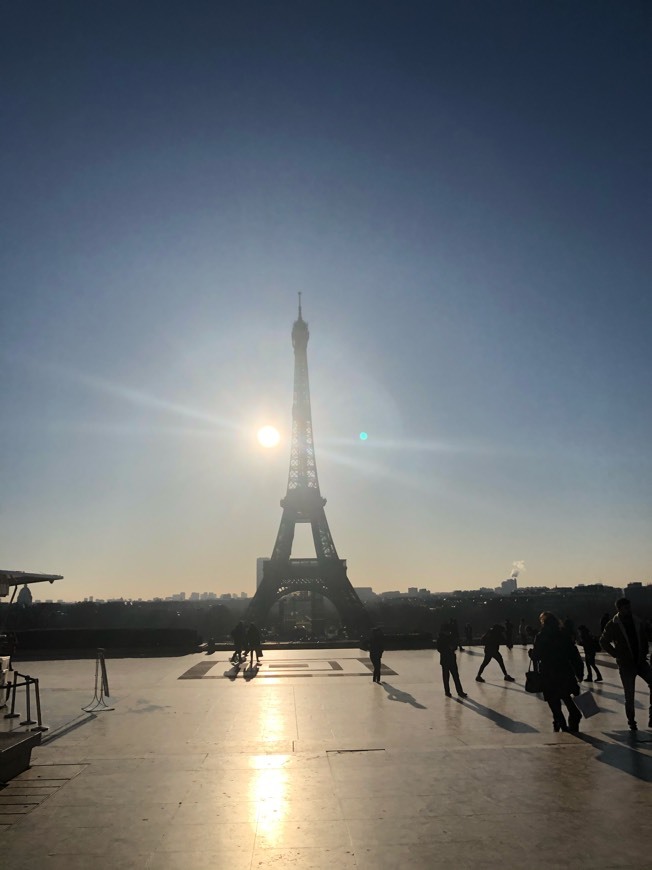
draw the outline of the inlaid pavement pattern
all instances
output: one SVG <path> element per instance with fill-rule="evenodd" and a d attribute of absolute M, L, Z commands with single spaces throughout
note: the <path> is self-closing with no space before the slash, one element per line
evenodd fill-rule
<path fill-rule="evenodd" d="M 652 867 L 652 733 L 647 727 L 647 697 L 638 684 L 639 732 L 634 741 L 627 732 L 618 673 L 605 662 L 603 684 L 592 684 L 601 713 L 581 724 L 580 735 L 553 733 L 547 704 L 523 691 L 526 652 L 518 647 L 504 656 L 516 683 L 506 683 L 494 662 L 485 671 L 486 684 L 474 682 L 481 651 L 476 648 L 457 654 L 467 699 L 444 697 L 437 654 L 428 650 L 386 652 L 382 684 L 373 684 L 365 655 L 357 650 L 266 651 L 260 669 L 234 668 L 225 653 L 168 658 L 108 660 L 112 711 L 89 716 L 78 709 L 93 695 L 94 661 L 29 662 L 21 669 L 40 679 L 45 721 L 55 727 L 33 754 L 33 767 L 0 792 L 6 806 L 24 808 L 0 814 L 0 854 L 3 868 L 92 868 L 125 868 L 259 870 L 266 868 L 392 870 L 399 868 L 645 868 Z"/>

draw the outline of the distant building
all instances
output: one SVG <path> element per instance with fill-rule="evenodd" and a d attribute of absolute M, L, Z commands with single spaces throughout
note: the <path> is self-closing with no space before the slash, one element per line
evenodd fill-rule
<path fill-rule="evenodd" d="M 625 596 L 629 598 L 635 606 L 640 605 L 644 605 L 649 606 L 652 602 L 652 584 L 647 584 L 645 585 L 639 581 L 629 583 L 625 588 L 624 591 Z"/>
<path fill-rule="evenodd" d="M 507 596 L 517 591 L 517 577 L 510 577 L 502 582 L 500 586 L 495 589 L 496 593 L 503 596 Z"/>
<path fill-rule="evenodd" d="M 263 578 L 264 564 L 269 561 L 269 557 L 259 557 L 256 561 L 256 588 L 257 590 Z"/>
<path fill-rule="evenodd" d="M 17 605 L 26 607 L 31 605 L 33 600 L 31 591 L 26 583 L 21 589 L 18 594 L 17 599 Z"/>
<path fill-rule="evenodd" d="M 357 594 L 360 599 L 363 603 L 367 601 L 372 601 L 376 600 L 378 596 L 373 591 L 372 587 L 354 587 L 354 590 Z"/>

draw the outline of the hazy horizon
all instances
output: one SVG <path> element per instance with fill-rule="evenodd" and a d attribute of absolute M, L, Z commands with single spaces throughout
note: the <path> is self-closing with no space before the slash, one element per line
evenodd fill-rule
<path fill-rule="evenodd" d="M 254 592 L 256 558 L 272 554 L 288 475 L 293 371 L 291 329 L 303 291 L 317 468 L 333 539 L 353 585 L 382 591 L 417 586 L 435 591 L 497 586 L 523 561 L 522 586 L 652 581 L 652 371 L 650 269 L 650 36 L 645 4 L 513 2 L 509 0 L 418 2 L 219 4 L 207 1 L 59 5 L 33 0 L 0 10 L 0 90 L 4 112 L 0 349 L 3 444 L 0 561 L 3 568 L 65 575 L 51 590 L 53 599 L 166 597 L 179 591 Z M 261 448 L 255 434 L 266 423 L 282 433 L 277 448 Z M 313 555 L 308 529 L 300 529 L 293 556 Z"/>

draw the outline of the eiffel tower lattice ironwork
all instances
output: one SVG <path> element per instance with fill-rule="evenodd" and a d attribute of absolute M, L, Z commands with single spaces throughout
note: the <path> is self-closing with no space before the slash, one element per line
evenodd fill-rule
<path fill-rule="evenodd" d="M 270 609 L 280 599 L 293 592 L 308 591 L 322 595 L 335 606 L 344 625 L 357 632 L 368 629 L 369 620 L 366 610 L 348 579 L 346 561 L 338 557 L 324 510 L 326 500 L 320 493 L 315 457 L 307 360 L 308 326 L 302 317 L 300 293 L 298 317 L 293 326 L 292 335 L 295 361 L 291 451 L 287 493 L 280 503 L 283 510 L 281 521 L 271 558 L 264 562 L 262 579 L 246 613 L 246 619 L 261 625 L 265 624 Z M 317 558 L 291 558 L 296 523 L 310 523 Z"/>

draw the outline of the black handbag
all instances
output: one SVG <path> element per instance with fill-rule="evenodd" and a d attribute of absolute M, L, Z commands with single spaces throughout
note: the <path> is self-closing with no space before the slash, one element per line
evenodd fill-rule
<path fill-rule="evenodd" d="M 534 669 L 531 661 L 529 668 L 525 675 L 525 688 L 526 692 L 535 694 L 542 692 L 542 682 L 540 673 L 535 669 Z"/>

